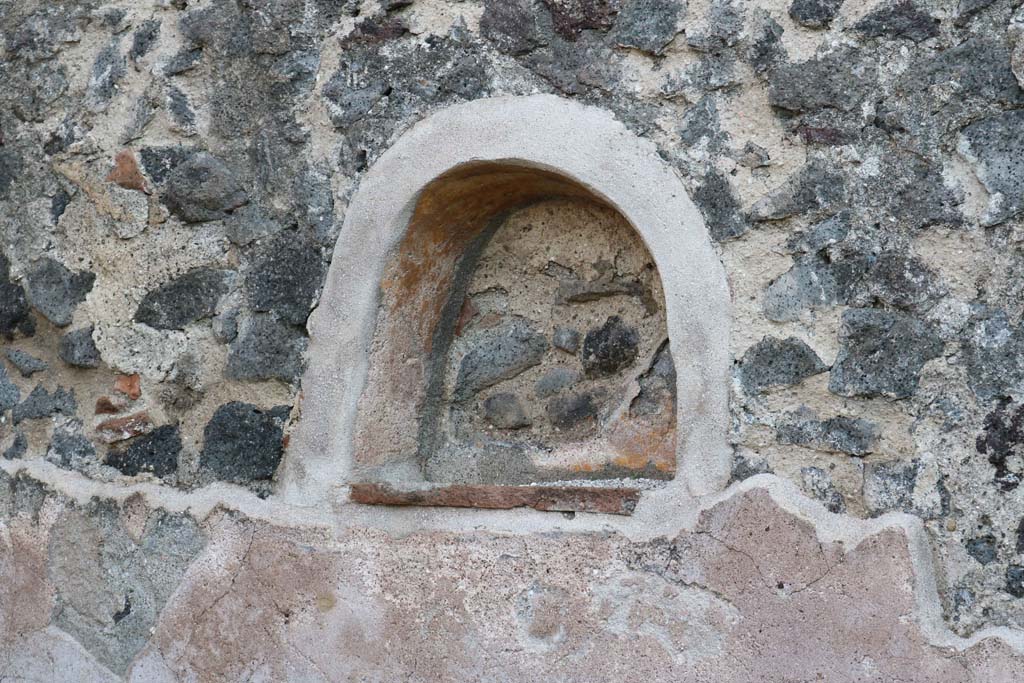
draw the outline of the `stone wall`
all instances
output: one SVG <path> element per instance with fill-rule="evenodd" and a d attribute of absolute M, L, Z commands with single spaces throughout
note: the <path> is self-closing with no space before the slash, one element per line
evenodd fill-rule
<path fill-rule="evenodd" d="M 558 674 L 566 680 L 589 680 L 579 668 L 598 654 L 610 679 L 783 680 L 794 670 L 809 679 L 1010 680 L 1019 673 L 1024 618 L 1024 19 L 1019 0 L 466 0 L 150 0 L 146 2 L 21 0 L 0 3 L 0 337 L 0 676 L 93 680 L 347 679 L 486 680 Z M 674 532 L 641 537 L 575 533 L 568 519 L 555 540 L 509 522 L 511 536 L 453 529 L 432 529 L 416 516 L 339 502 L 329 510 L 301 511 L 277 499 L 275 477 L 302 411 L 309 315 L 317 304 L 333 250 L 345 251 L 344 213 L 367 168 L 410 126 L 446 106 L 483 97 L 548 93 L 610 111 L 635 134 L 652 142 L 689 189 L 725 266 L 732 294 L 730 436 L 733 487 L 670 520 Z M 346 656 L 323 656 L 325 641 Z"/>

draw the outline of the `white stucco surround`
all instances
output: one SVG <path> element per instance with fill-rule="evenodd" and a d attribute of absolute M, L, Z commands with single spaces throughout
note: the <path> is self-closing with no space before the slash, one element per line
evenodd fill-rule
<path fill-rule="evenodd" d="M 357 403 L 367 377 L 371 343 L 378 313 L 379 286 L 384 269 L 404 234 L 421 190 L 440 175 L 467 162 L 499 161 L 557 172 L 584 187 L 619 211 L 639 233 L 653 257 L 664 286 L 668 331 L 678 379 L 677 477 L 661 489 L 645 492 L 633 519 L 658 516 L 688 500 L 722 490 L 728 478 L 731 452 L 727 444 L 729 367 L 729 291 L 725 273 L 702 220 L 675 171 L 660 158 L 653 143 L 636 136 L 608 112 L 548 95 L 484 99 L 443 109 L 414 125 L 367 171 L 349 205 L 318 306 L 308 322 L 311 337 L 307 370 L 303 378 L 301 412 L 284 464 L 279 493 L 284 500 L 305 506 L 343 504 L 352 458 Z"/>

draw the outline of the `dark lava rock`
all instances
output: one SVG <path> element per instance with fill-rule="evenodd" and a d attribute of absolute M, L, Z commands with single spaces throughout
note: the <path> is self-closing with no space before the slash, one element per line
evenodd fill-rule
<path fill-rule="evenodd" d="M 588 377 L 599 377 L 611 375 L 631 365 L 636 359 L 638 353 L 639 335 L 635 329 L 627 325 L 617 316 L 610 316 L 602 327 L 590 330 L 586 335 L 583 343 L 581 359 L 584 370 Z"/>
<path fill-rule="evenodd" d="M 1004 491 L 1012 491 L 1020 484 L 1022 475 L 1011 466 L 1014 461 L 1024 457 L 1024 405 L 1015 405 L 1008 399 L 1003 399 L 985 418 L 982 433 L 976 438 L 975 445 L 978 453 L 987 456 L 988 461 L 995 467 L 994 482 Z"/>
<path fill-rule="evenodd" d="M 990 195 L 988 208 L 982 222 L 987 226 L 998 224 L 1024 211 L 1024 132 L 1024 109 L 1006 112 L 973 123 L 962 130 L 963 149 L 975 165 L 976 173 Z"/>
<path fill-rule="evenodd" d="M 614 20 L 622 5 L 622 0 L 543 0 L 550 11 L 554 30 L 564 39 L 570 41 L 576 40 L 584 30 L 606 31 L 613 25 Z"/>
<path fill-rule="evenodd" d="M 937 36 L 939 32 L 939 19 L 933 17 L 921 10 L 910 0 L 900 0 L 872 11 L 855 24 L 854 30 L 868 37 L 906 38 L 916 43 Z"/>
<path fill-rule="evenodd" d="M 147 434 L 137 437 L 125 448 L 107 451 L 106 464 L 117 469 L 126 476 L 134 476 L 143 472 L 149 472 L 158 477 L 165 477 L 174 473 L 178 466 L 178 457 L 182 449 L 182 445 L 178 425 L 164 425 Z"/>
<path fill-rule="evenodd" d="M 763 304 L 766 317 L 771 320 L 781 322 L 798 320 L 802 312 L 833 305 L 841 300 L 839 285 L 831 263 L 826 259 L 813 256 L 798 260 L 792 268 L 769 283 L 765 290 Z"/>
<path fill-rule="evenodd" d="M 234 379 L 251 380 L 278 379 L 289 382 L 298 379 L 304 368 L 303 354 L 308 342 L 306 335 L 299 329 L 276 320 L 271 316 L 263 314 L 255 316 L 241 324 L 238 335 L 231 344 L 226 370 L 227 376 Z"/>
<path fill-rule="evenodd" d="M 938 357 L 942 352 L 944 346 L 933 330 L 921 321 L 906 314 L 875 309 L 850 309 L 843 313 L 840 335 L 841 348 L 831 371 L 829 389 L 833 393 L 844 396 L 885 396 L 893 398 L 906 398 L 916 393 L 921 369 L 926 361 Z"/>
<path fill-rule="evenodd" d="M 129 54 L 133 60 L 137 60 L 147 54 L 158 39 L 160 33 L 161 23 L 159 20 L 148 20 L 141 23 L 139 27 L 133 35 L 132 45 Z"/>
<path fill-rule="evenodd" d="M 746 59 L 757 74 L 763 74 L 786 62 L 788 57 L 787 53 L 781 41 L 784 30 L 770 14 L 761 8 L 756 8 L 754 12 L 753 25 L 751 32 L 751 39 L 745 54 Z"/>
<path fill-rule="evenodd" d="M 1024 598 L 1024 566 L 1011 564 L 1007 567 L 1006 574 L 1006 592 L 1018 598 Z"/>
<path fill-rule="evenodd" d="M 230 402 L 218 408 L 204 429 L 204 443 L 200 458 L 200 466 L 211 471 L 220 479 L 237 483 L 271 479 L 276 471 L 283 454 L 283 426 L 290 412 L 289 406 L 279 406 L 269 410 L 262 410 L 253 405 L 240 402 Z"/>
<path fill-rule="evenodd" d="M 801 472 L 804 488 L 808 493 L 821 502 L 831 513 L 840 514 L 846 512 L 845 500 L 841 493 L 836 489 L 829 474 L 823 469 L 816 467 L 803 467 Z"/>
<path fill-rule="evenodd" d="M 783 422 L 775 429 L 779 443 L 811 447 L 820 450 L 844 453 L 860 457 L 871 452 L 879 437 L 879 430 L 874 423 L 861 419 L 838 415 L 820 422 L 814 412 L 805 407 L 783 416 Z"/>
<path fill-rule="evenodd" d="M 231 211 L 247 203 L 247 195 L 234 173 L 219 159 L 205 152 L 199 152 L 186 161 L 175 167 L 168 177 L 163 200 L 172 213 L 187 224 L 224 219 Z"/>
<path fill-rule="evenodd" d="M 484 419 L 489 424 L 500 429 L 518 429 L 530 426 L 532 422 L 526 414 L 524 407 L 518 396 L 510 393 L 499 393 L 485 399 L 482 406 Z"/>
<path fill-rule="evenodd" d="M 9 460 L 19 459 L 24 456 L 28 448 L 28 443 L 24 433 L 18 432 L 9 448 L 5 450 L 2 457 Z"/>
<path fill-rule="evenodd" d="M 92 289 L 96 275 L 87 271 L 71 271 L 54 259 L 44 257 L 26 276 L 28 301 L 53 324 L 62 327 L 69 325 L 72 321 L 73 313 L 78 304 L 85 300 L 86 296 Z"/>
<path fill-rule="evenodd" d="M 15 348 L 9 348 L 7 351 L 7 358 L 16 369 L 17 367 L 17 372 L 22 373 L 22 377 L 31 377 L 37 373 L 40 373 L 49 368 L 45 360 L 41 360 L 35 356 Z"/>
<path fill-rule="evenodd" d="M 550 400 L 546 405 L 546 412 L 549 422 L 559 430 L 568 431 L 583 427 L 595 426 L 598 413 L 598 409 L 593 396 L 589 393 L 581 393 L 563 397 L 559 396 Z"/>
<path fill-rule="evenodd" d="M 582 379 L 580 373 L 574 369 L 560 366 L 548 370 L 536 383 L 534 389 L 535 393 L 538 398 L 544 398 L 574 385 Z"/>
<path fill-rule="evenodd" d="M 20 401 L 20 391 L 17 386 L 10 381 L 6 369 L 0 364 L 0 414 L 12 408 Z"/>
<path fill-rule="evenodd" d="M 562 327 L 556 327 L 552 337 L 552 344 L 557 348 L 570 354 L 575 354 L 579 348 L 581 339 L 580 333 L 572 328 Z"/>
<path fill-rule="evenodd" d="M 811 28 L 822 28 L 827 26 L 836 16 L 844 0 L 794 0 L 790 6 L 788 12 L 790 17 L 799 24 Z"/>
<path fill-rule="evenodd" d="M 994 536 L 989 534 L 967 540 L 965 545 L 968 554 L 981 564 L 986 565 L 998 559 L 998 541 Z"/>
<path fill-rule="evenodd" d="M 804 342 L 794 337 L 790 337 L 784 340 L 772 337 L 766 337 L 746 350 L 741 362 L 739 373 L 741 385 L 748 394 L 761 393 L 771 388 L 796 384 L 808 377 L 825 372 L 828 368 L 814 351 Z"/>
<path fill-rule="evenodd" d="M 275 235 L 259 245 L 255 251 L 252 264 L 244 280 L 249 302 L 255 311 L 276 313 L 279 319 L 294 325 L 304 325 L 309 315 L 324 273 L 324 268 L 319 246 L 289 230 Z"/>
<path fill-rule="evenodd" d="M 70 467 L 85 461 L 94 460 L 96 455 L 94 447 L 90 441 L 78 431 L 69 427 L 62 427 L 55 430 L 47 454 L 47 459 L 54 461 L 63 467 Z"/>
<path fill-rule="evenodd" d="M 866 464 L 864 478 L 864 493 L 866 506 L 873 517 L 891 511 L 900 511 L 913 514 L 914 508 L 913 496 L 920 464 L 916 459 L 911 461 L 891 461 Z"/>
<path fill-rule="evenodd" d="M 501 53 L 512 55 L 523 55 L 547 43 L 541 22 L 543 14 L 537 11 L 535 0 L 485 0 L 480 22 L 480 30 L 483 37 L 494 44 Z"/>
<path fill-rule="evenodd" d="M 163 185 L 175 169 L 186 161 L 194 154 L 193 150 L 178 146 L 172 147 L 145 147 L 140 150 L 139 155 L 146 173 L 156 185 Z"/>
<path fill-rule="evenodd" d="M 756 202 L 750 212 L 752 218 L 757 221 L 778 220 L 810 212 L 826 211 L 842 203 L 846 196 L 845 183 L 842 175 L 831 169 L 827 161 L 822 159 L 812 159 L 802 169 L 792 176 L 780 187 Z"/>
<path fill-rule="evenodd" d="M 725 175 L 715 169 L 704 176 L 693 193 L 693 200 L 700 209 L 712 238 L 720 242 L 740 236 L 748 230 L 749 225 L 742 214 L 740 203 Z"/>
<path fill-rule="evenodd" d="M 134 318 L 136 322 L 143 323 L 157 329 L 183 329 L 186 325 L 215 315 L 217 302 L 227 292 L 232 271 L 204 267 L 192 270 L 147 293 L 141 301 Z"/>
<path fill-rule="evenodd" d="M 116 89 L 117 84 L 125 74 L 125 60 L 120 51 L 120 40 L 116 37 L 105 49 L 101 51 L 94 62 L 86 93 L 86 103 L 89 109 L 94 112 L 100 112 L 106 109 Z"/>
<path fill-rule="evenodd" d="M 92 338 L 93 326 L 70 331 L 61 338 L 58 351 L 59 357 L 65 362 L 72 366 L 84 368 L 95 368 L 99 366 L 101 361 L 99 352 Z"/>
<path fill-rule="evenodd" d="M 1024 554 L 1024 518 L 1022 518 L 1017 528 L 1015 550 L 1019 554 Z"/>
<path fill-rule="evenodd" d="M 976 396 L 983 400 L 1024 393 L 1024 325 L 1011 325 L 1006 312 L 1001 310 L 982 309 L 969 323 L 962 345 L 968 383 Z"/>
<path fill-rule="evenodd" d="M 9 263 L 5 255 L 0 252 L 0 335 L 9 340 L 13 340 L 16 331 L 28 336 L 34 335 L 35 325 L 31 315 L 24 289 L 21 285 L 9 281 Z"/>
<path fill-rule="evenodd" d="M 27 419 L 38 419 L 58 413 L 68 416 L 73 416 L 77 408 L 74 393 L 61 387 L 57 387 L 51 395 L 41 384 L 36 386 L 25 400 L 14 408 L 12 412 L 13 423 L 17 424 Z"/>
<path fill-rule="evenodd" d="M 659 56 L 679 31 L 679 25 L 685 10 L 685 4 L 672 0 L 626 0 L 615 23 L 615 41 L 621 46 L 633 48 Z"/>
<path fill-rule="evenodd" d="M 525 319 L 515 317 L 512 321 L 482 333 L 461 361 L 453 393 L 456 400 L 463 400 L 486 388 L 516 376 L 527 369 L 540 363 L 550 346 L 543 335 L 535 331 Z"/>
<path fill-rule="evenodd" d="M 865 97 L 873 90 L 876 77 L 876 69 L 869 61 L 861 64 L 861 54 L 851 48 L 842 48 L 832 53 L 805 61 L 782 64 L 769 72 L 769 101 L 772 106 L 795 112 L 809 112 L 827 107 L 846 112 L 855 111 Z"/>

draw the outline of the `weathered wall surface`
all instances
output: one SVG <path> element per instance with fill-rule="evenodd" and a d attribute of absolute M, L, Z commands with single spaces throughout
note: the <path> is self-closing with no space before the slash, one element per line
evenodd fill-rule
<path fill-rule="evenodd" d="M 387 1 L 271 0 L 108 2 L 0 1 L 0 337 L 0 676 L 44 679 L 497 680 L 551 673 L 583 681 L 587 661 L 623 680 L 692 679 L 1013 680 L 1022 664 L 1007 640 L 957 641 L 990 626 L 1018 646 L 1024 622 L 1024 52 L 1024 9 L 1009 0 L 691 0 Z M 274 478 L 299 410 L 307 327 L 351 195 L 365 169 L 418 119 L 446 105 L 484 97 L 548 92 L 611 110 L 633 132 L 650 139 L 687 184 L 720 251 L 733 293 L 731 410 L 735 481 L 773 472 L 844 518 L 793 510 L 794 491 L 764 493 L 765 477 L 680 524 L 678 538 L 627 539 L 615 534 L 495 535 L 419 531 L 409 518 L 387 530 L 346 522 L 347 506 L 304 521 L 274 501 Z M 863 521 L 891 512 L 908 513 L 922 523 Z"/>

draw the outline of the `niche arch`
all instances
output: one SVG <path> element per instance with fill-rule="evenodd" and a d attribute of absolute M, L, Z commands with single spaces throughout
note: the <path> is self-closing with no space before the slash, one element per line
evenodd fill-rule
<path fill-rule="evenodd" d="M 488 229 L 518 209 L 553 198 L 591 203 L 619 214 L 640 237 L 657 270 L 664 293 L 664 316 L 675 373 L 675 477 L 664 487 L 693 497 L 723 489 L 728 476 L 728 366 L 729 294 L 724 272 L 700 217 L 676 174 L 661 160 L 652 144 L 633 135 L 607 112 L 547 95 L 483 99 L 441 110 L 413 126 L 368 171 L 350 202 L 319 305 L 310 318 L 310 348 L 299 420 L 285 462 L 280 493 L 299 502 L 336 502 L 358 488 L 361 502 L 395 502 L 367 499 L 365 483 L 407 492 L 402 502 L 433 502 L 423 491 L 447 483 L 431 476 L 423 464 L 431 450 L 423 416 L 436 402 L 438 374 L 428 359 L 432 347 L 451 343 L 445 336 L 459 316 L 458 299 L 452 296 Z M 548 490 L 528 492 L 518 485 L 512 495 L 537 508 L 568 509 L 614 511 L 578 493 Z M 471 482 L 447 492 L 446 502 L 490 507 L 492 491 L 475 491 Z"/>

